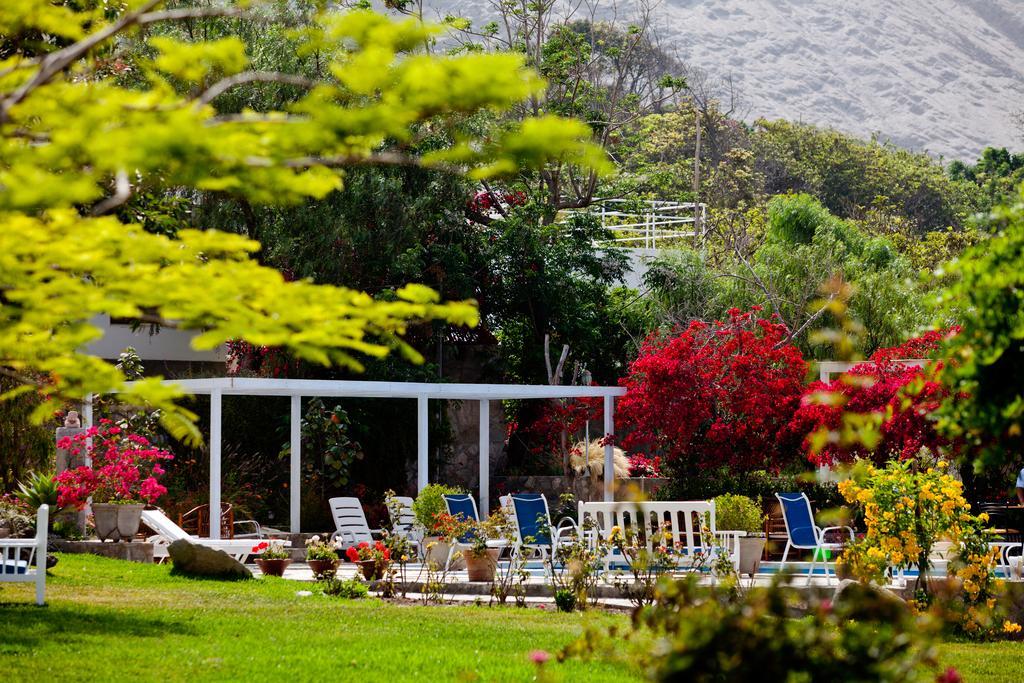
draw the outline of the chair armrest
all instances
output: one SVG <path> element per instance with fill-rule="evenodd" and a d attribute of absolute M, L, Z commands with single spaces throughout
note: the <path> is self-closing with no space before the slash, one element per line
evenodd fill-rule
<path fill-rule="evenodd" d="M 243 535 L 236 533 L 235 536 L 240 538 L 243 537 L 253 537 L 258 539 L 262 539 L 262 530 L 260 524 L 255 520 L 237 520 L 232 523 L 234 528 L 248 526 L 252 527 L 254 531 Z"/>

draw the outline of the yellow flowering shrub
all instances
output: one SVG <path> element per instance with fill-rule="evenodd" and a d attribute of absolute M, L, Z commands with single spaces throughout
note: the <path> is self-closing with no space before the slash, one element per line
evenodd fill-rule
<path fill-rule="evenodd" d="M 861 508 L 866 531 L 862 538 L 846 547 L 838 560 L 858 580 L 882 582 L 888 570 L 918 568 L 916 605 L 924 608 L 933 602 L 928 580 L 932 547 L 941 539 L 952 541 L 957 555 L 948 564 L 949 581 L 943 586 L 945 619 L 967 634 L 977 636 L 992 635 L 1004 629 L 994 615 L 1002 582 L 995 577 L 995 551 L 989 549 L 986 529 L 987 515 L 972 515 L 969 504 L 964 497 L 962 484 L 948 473 L 946 462 L 940 461 L 933 467 L 926 467 L 915 461 L 892 461 L 883 468 L 860 462 L 852 471 L 851 478 L 839 484 L 839 491 L 847 501 Z"/>

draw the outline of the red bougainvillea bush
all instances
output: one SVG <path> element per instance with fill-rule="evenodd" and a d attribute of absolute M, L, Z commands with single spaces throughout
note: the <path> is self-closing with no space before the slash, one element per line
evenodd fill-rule
<path fill-rule="evenodd" d="M 788 342 L 789 330 L 773 318 L 764 318 L 757 306 L 748 312 L 732 309 L 727 320 L 710 323 L 696 321 L 674 336 L 651 336 L 645 343 L 622 383 L 628 392 L 621 400 L 618 415 L 628 432 L 622 443 L 627 449 L 644 448 L 670 466 L 688 469 L 725 466 L 777 470 L 798 452 L 799 440 L 785 439 L 783 433 L 802 396 L 806 364 L 799 350 Z"/>
<path fill-rule="evenodd" d="M 939 449 L 950 444 L 938 432 L 929 416 L 948 394 L 943 386 L 932 379 L 941 363 L 936 361 L 926 368 L 903 365 L 899 360 L 932 358 L 945 337 L 952 332 L 931 331 L 895 347 L 880 349 L 868 360 L 829 382 L 814 382 L 807 389 L 804 397 L 789 426 L 790 431 L 801 438 L 810 461 L 818 465 L 852 461 L 855 457 L 870 458 L 880 465 L 893 457 L 906 459 L 917 456 L 923 449 L 937 457 Z M 844 412 L 850 425 L 850 417 L 876 415 L 880 421 L 877 431 L 868 429 L 861 436 L 875 434 L 876 444 L 872 438 L 844 439 Z"/>
<path fill-rule="evenodd" d="M 90 496 L 96 502 L 151 503 L 167 492 L 157 479 L 165 473 L 161 463 L 173 459 L 173 455 L 165 450 L 154 447 L 145 437 L 125 431 L 108 419 L 102 419 L 99 427 L 93 427 L 73 437 L 65 437 L 58 442 L 58 448 L 67 449 L 74 456 L 84 454 L 92 464 L 65 471 L 56 477 L 58 488 L 58 502 L 61 507 L 83 508 Z"/>

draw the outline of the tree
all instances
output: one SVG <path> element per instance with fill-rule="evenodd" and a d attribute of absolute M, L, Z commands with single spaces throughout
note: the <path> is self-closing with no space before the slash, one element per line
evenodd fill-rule
<path fill-rule="evenodd" d="M 878 349 L 869 361 L 860 363 L 830 382 L 815 382 L 807 387 L 803 398 L 788 427 L 789 431 L 802 441 L 810 461 L 818 466 L 852 462 L 856 458 L 871 459 L 880 466 L 894 457 L 903 460 L 916 458 L 926 451 L 937 459 L 950 442 L 936 430 L 932 414 L 947 395 L 944 387 L 932 377 L 933 370 L 901 364 L 898 360 L 932 358 L 946 335 L 938 331 L 932 331 L 894 347 Z M 854 439 L 850 429 L 866 422 L 868 417 L 877 417 L 879 423 L 871 438 Z M 862 419 L 850 419 L 851 414 Z M 862 437 L 867 432 L 857 431 Z"/>
<path fill-rule="evenodd" d="M 322 196 L 342 186 L 341 169 L 352 166 L 447 165 L 484 177 L 557 158 L 587 166 L 602 161 L 583 124 L 550 116 L 524 118 L 484 141 L 462 136 L 452 148 L 417 156 L 407 152 L 422 122 L 444 130 L 448 120 L 484 109 L 505 110 L 544 87 L 516 54 L 482 54 L 436 57 L 415 52 L 434 31 L 413 20 L 396 22 L 369 11 L 319 12 L 301 30 L 301 51 L 318 50 L 332 78 L 317 83 L 302 75 L 252 70 L 242 42 L 236 36 L 190 42 L 152 33 L 153 26 L 203 17 L 253 15 L 273 6 L 192 5 L 160 10 L 161 0 L 140 0 L 115 7 L 93 2 L 60 4 L 14 0 L 0 14 L 0 182 L 6 190 L 0 194 L 0 372 L 20 382 L 7 396 L 36 390 L 49 396 L 36 413 L 51 412 L 57 400 L 122 390 L 125 400 L 163 408 L 165 425 L 178 435 L 197 437 L 186 412 L 172 404 L 181 392 L 149 378 L 128 389 L 116 367 L 79 350 L 100 333 L 91 321 L 95 316 L 133 317 L 145 322 L 202 331 L 194 345 L 206 349 L 235 338 L 282 348 L 307 361 L 361 368 L 360 356 L 379 357 L 396 348 L 412 361 L 420 356 L 400 338 L 412 321 L 438 319 L 455 324 L 475 324 L 478 314 L 472 301 L 442 303 L 433 289 L 412 285 L 397 288 L 393 301 L 377 301 L 359 291 L 294 281 L 249 259 L 259 244 L 239 236 L 189 229 L 170 236 L 152 234 L 111 214 L 140 192 L 179 188 L 224 192 L 254 203 L 293 203 Z M 283 110 L 219 114 L 213 102 L 234 89 L 267 82 L 299 87 L 305 94 Z M 121 40 L 131 35 L 145 43 L 151 56 L 140 62 L 138 82 L 128 87 L 117 80 Z"/>
<path fill-rule="evenodd" d="M 729 467 L 778 471 L 792 459 L 798 442 L 785 438 L 784 429 L 800 402 L 806 365 L 798 349 L 787 342 L 789 330 L 774 319 L 762 317 L 757 307 L 748 312 L 731 309 L 726 320 L 710 323 L 695 321 L 676 335 L 652 335 L 630 367 L 628 376 L 622 381 L 628 392 L 619 402 L 619 418 L 626 435 L 622 442 L 625 449 L 646 448 L 673 468 L 678 476 L 687 476 L 705 468 Z"/>
<path fill-rule="evenodd" d="M 1024 374 L 1024 188 L 1018 188 L 1015 200 L 995 208 L 988 217 L 985 226 L 993 235 L 982 244 L 968 249 L 961 258 L 943 267 L 954 281 L 937 296 L 940 315 L 955 311 L 960 318 L 961 332 L 945 342 L 942 353 L 947 360 L 940 377 L 950 393 L 937 413 L 939 429 L 949 438 L 962 439 L 972 455 L 974 470 L 980 472 L 1006 465 L 1020 466 L 1020 455 L 1024 447 L 1024 391 L 1020 379 Z"/>
<path fill-rule="evenodd" d="M 555 0 L 490 0 L 497 20 L 475 29 L 465 20 L 453 21 L 454 34 L 466 51 L 495 50 L 522 53 L 528 65 L 538 70 L 548 83 L 543 95 L 538 92 L 514 110 L 512 119 L 554 113 L 584 122 L 590 130 L 594 143 L 607 151 L 625 127 L 643 115 L 670 107 L 685 87 L 681 64 L 657 44 L 652 23 L 653 4 L 645 0 L 638 1 L 634 15 L 622 24 L 613 5 L 611 20 L 598 19 L 603 8 L 597 2 L 588 7 L 591 15 L 581 20 L 557 17 Z M 554 210 L 585 207 L 591 204 L 599 187 L 599 175 L 594 168 L 581 167 L 571 158 L 565 156 L 522 178 Z"/>
<path fill-rule="evenodd" d="M 989 210 L 994 206 L 1013 199 L 1015 189 L 1024 179 L 1024 153 L 1012 154 L 1005 148 L 987 147 L 976 164 L 970 165 L 955 160 L 949 167 L 949 176 L 955 180 L 966 181 L 976 184 L 981 190 L 982 209 Z"/>

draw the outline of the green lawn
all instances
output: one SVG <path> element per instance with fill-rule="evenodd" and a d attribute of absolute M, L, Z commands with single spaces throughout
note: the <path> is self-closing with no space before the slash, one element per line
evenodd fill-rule
<path fill-rule="evenodd" d="M 170 576 L 167 567 L 133 564 L 84 556 L 64 555 L 48 582 L 48 607 L 40 609 L 31 604 L 31 587 L 26 584 L 0 584 L 0 665 L 4 680 L 317 680 L 400 681 L 410 679 L 527 681 L 536 673 L 527 653 L 537 648 L 554 652 L 575 637 L 588 621 L 625 623 L 626 617 L 605 614 L 567 615 L 536 609 L 391 605 L 377 600 L 348 601 L 323 596 L 297 597 L 296 591 L 309 586 L 277 579 L 232 583 L 192 580 Z M 944 644 L 943 664 L 957 666 L 966 681 L 1024 681 L 1024 643 L 1006 644 Z M 561 680 L 614 681 L 638 680 L 638 673 L 610 663 L 575 661 L 548 666 Z"/>

